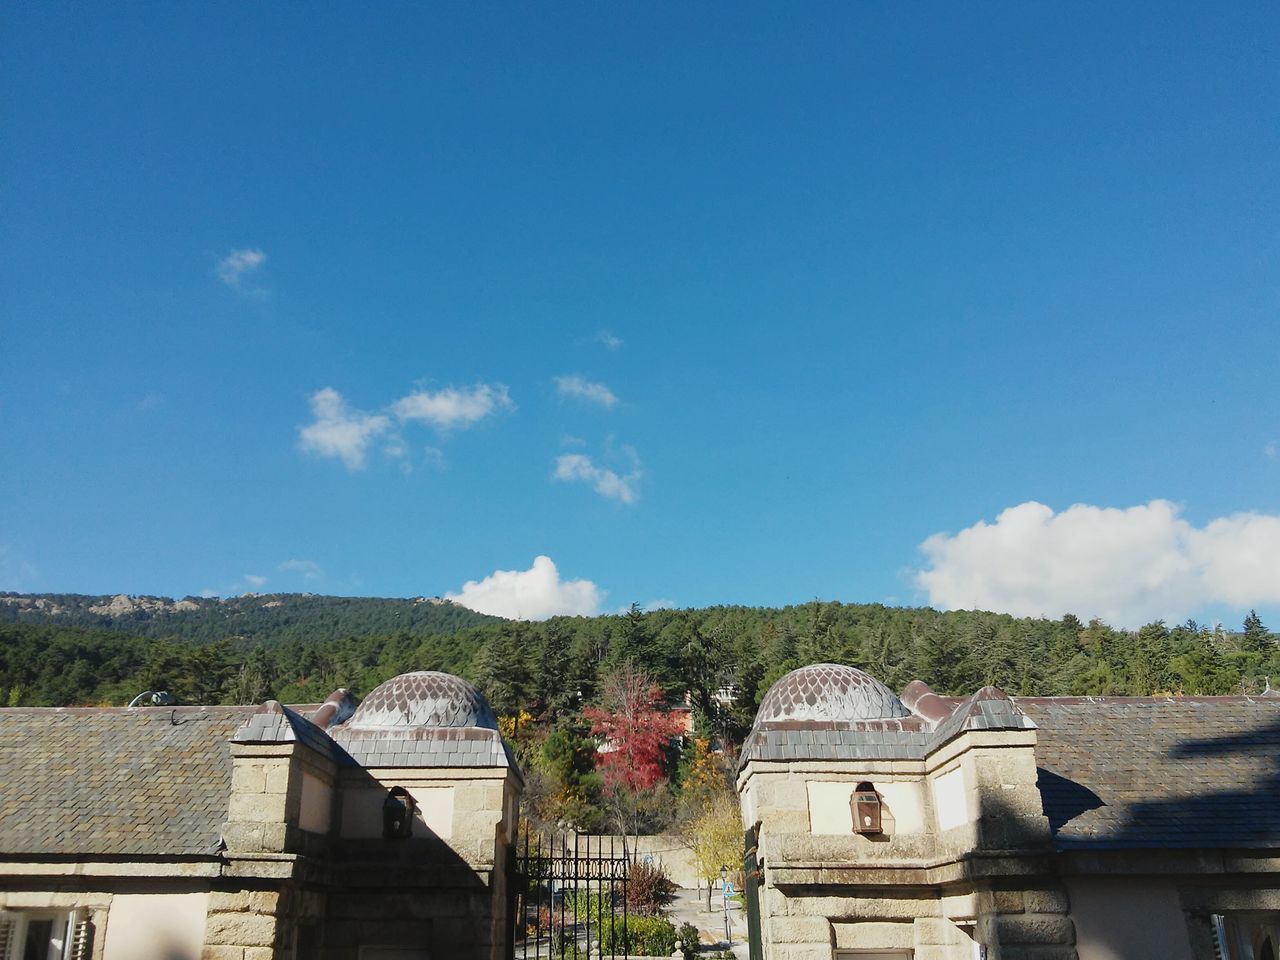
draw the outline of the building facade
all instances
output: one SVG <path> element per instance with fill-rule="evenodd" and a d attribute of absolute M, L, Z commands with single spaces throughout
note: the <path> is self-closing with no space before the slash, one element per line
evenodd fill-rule
<path fill-rule="evenodd" d="M 943 698 L 916 680 L 899 695 L 856 668 L 818 663 L 783 676 L 766 694 L 742 753 L 738 781 L 748 839 L 748 906 L 758 931 L 752 955 L 773 960 L 972 960 L 1117 960 L 1121 958 L 1273 960 L 1280 937 L 1280 698 L 1012 698 L 989 686 L 966 698 Z"/>
<path fill-rule="evenodd" d="M 422 960 L 451 957 L 497 960 L 507 955 L 506 877 L 522 782 L 486 702 L 474 688 L 457 677 L 426 671 L 395 677 L 357 704 L 340 691 L 319 707 L 293 709 L 271 701 L 258 708 L 0 709 L 0 959 L 5 960 L 264 960 Z"/>

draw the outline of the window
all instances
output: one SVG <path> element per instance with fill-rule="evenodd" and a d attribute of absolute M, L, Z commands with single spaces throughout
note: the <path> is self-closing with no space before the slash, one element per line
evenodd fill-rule
<path fill-rule="evenodd" d="M 93 927 L 84 911 L 56 911 L 23 910 L 0 913 L 0 960 L 89 960 L 92 954 L 92 941 Z"/>

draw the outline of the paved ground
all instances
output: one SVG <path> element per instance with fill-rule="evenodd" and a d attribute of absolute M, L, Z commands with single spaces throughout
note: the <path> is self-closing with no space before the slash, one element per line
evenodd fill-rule
<path fill-rule="evenodd" d="M 677 899 L 670 909 L 670 918 L 678 928 L 685 922 L 691 923 L 699 929 L 702 942 L 702 952 L 709 953 L 729 947 L 736 957 L 746 960 L 748 956 L 745 915 L 738 903 L 730 899 L 729 912 L 731 943 L 726 943 L 723 903 L 719 890 L 714 890 L 711 897 L 712 909 L 708 913 L 706 890 L 697 891 L 682 887 L 678 892 Z"/>

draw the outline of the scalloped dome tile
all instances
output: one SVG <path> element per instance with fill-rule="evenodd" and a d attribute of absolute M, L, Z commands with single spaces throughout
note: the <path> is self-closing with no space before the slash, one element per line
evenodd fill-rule
<path fill-rule="evenodd" d="M 347 725 L 354 729 L 382 729 L 406 727 L 451 728 L 470 727 L 497 729 L 496 717 L 484 697 L 473 685 L 454 675 L 433 671 L 420 671 L 397 676 L 376 687 L 359 705 Z"/>
<path fill-rule="evenodd" d="M 898 697 L 883 683 L 861 670 L 845 665 L 822 663 L 803 667 L 786 674 L 773 684 L 762 700 L 755 722 L 792 721 L 812 722 L 873 720 L 906 717 L 910 713 Z"/>

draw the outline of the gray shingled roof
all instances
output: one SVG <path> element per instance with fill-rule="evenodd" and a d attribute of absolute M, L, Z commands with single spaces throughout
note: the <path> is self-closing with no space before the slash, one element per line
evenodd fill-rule
<path fill-rule="evenodd" d="M 742 747 L 739 770 L 752 761 L 793 761 L 823 759 L 854 760 L 881 759 L 920 759 L 966 730 L 1034 729 L 1035 724 L 1004 694 L 995 687 L 985 687 L 968 698 L 935 698 L 951 712 L 938 721 L 915 715 L 859 720 L 769 719 L 773 714 L 761 710 Z"/>
<path fill-rule="evenodd" d="M 330 731 L 335 742 L 356 762 L 366 767 L 516 767 L 498 731 L 479 728 L 418 728 L 389 731 L 360 731 L 339 726 Z"/>
<path fill-rule="evenodd" d="M 238 726 L 260 706 L 243 707 L 119 708 L 25 708 L 0 710 L 0 855 L 70 854 L 92 856 L 211 855 L 227 813 L 231 773 L 228 742 Z"/>
<path fill-rule="evenodd" d="M 1039 724 L 1037 761 L 1040 768 L 1039 785 L 1046 814 L 1060 848 L 1211 848 L 1280 847 L 1280 698 L 1194 697 L 1182 698 L 1016 698 L 1016 703 Z"/>
<path fill-rule="evenodd" d="M 234 738 L 237 743 L 266 743 L 303 742 L 343 765 L 373 767 L 517 767 L 498 730 L 479 727 L 397 727 L 362 729 L 351 723 L 338 724 L 325 731 L 297 711 L 269 700 L 235 732 Z"/>

